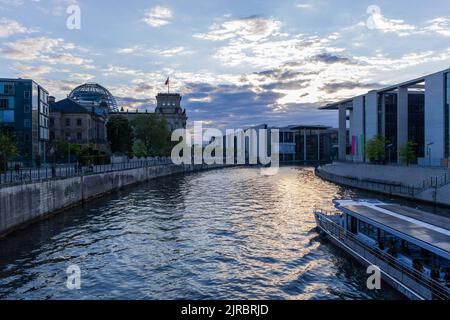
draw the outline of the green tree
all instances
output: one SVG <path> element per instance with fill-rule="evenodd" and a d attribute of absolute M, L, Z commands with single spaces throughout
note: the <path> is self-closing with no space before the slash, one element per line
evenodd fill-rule
<path fill-rule="evenodd" d="M 5 133 L 0 133 L 0 171 L 3 171 L 7 169 L 7 162 L 12 158 L 16 156 L 18 156 L 18 150 L 13 137 L 11 134 Z"/>
<path fill-rule="evenodd" d="M 148 153 L 147 148 L 145 144 L 142 140 L 136 140 L 133 146 L 133 153 L 135 157 L 140 158 L 144 158 L 148 156 Z"/>
<path fill-rule="evenodd" d="M 366 142 L 366 152 L 367 156 L 371 162 L 379 163 L 384 162 L 384 161 L 386 157 L 386 147 L 388 143 L 388 142 L 384 137 L 378 136 Z"/>
<path fill-rule="evenodd" d="M 110 118 L 106 126 L 107 128 L 107 134 L 108 140 L 110 143 L 112 153 L 118 153 L 122 154 L 129 153 L 132 148 L 133 134 L 133 130 L 129 121 L 124 117 L 120 115 L 115 115 Z"/>
<path fill-rule="evenodd" d="M 60 159 L 66 162 L 73 159 L 74 158 L 78 159 L 81 153 L 82 147 L 81 145 L 69 142 L 70 141 L 62 140 L 57 140 L 59 141 L 55 141 L 55 155 Z M 69 158 L 70 155 L 70 159 Z"/>
<path fill-rule="evenodd" d="M 407 164 L 408 167 L 411 164 L 416 162 L 417 158 L 416 154 L 416 150 L 417 144 L 412 141 L 409 141 L 399 149 L 399 155 L 402 162 Z"/>
<path fill-rule="evenodd" d="M 143 114 L 137 116 L 132 122 L 133 127 L 136 140 L 140 140 L 145 146 L 147 156 L 165 156 L 170 155 L 171 147 L 170 134 L 167 122 L 165 118 L 154 114 Z"/>

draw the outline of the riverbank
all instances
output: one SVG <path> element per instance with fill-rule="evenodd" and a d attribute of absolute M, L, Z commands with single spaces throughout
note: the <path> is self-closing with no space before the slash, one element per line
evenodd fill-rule
<path fill-rule="evenodd" d="M 193 172 L 225 167 L 221 165 L 187 165 L 181 166 L 170 164 L 147 166 L 125 170 L 80 176 L 61 179 L 38 181 L 0 188 L 0 239 L 5 236 L 32 223 L 58 213 L 109 193 L 163 176 Z"/>
<path fill-rule="evenodd" d="M 345 163 L 335 162 L 335 163 L 319 167 L 316 171 L 316 175 L 325 180 L 346 186 L 413 200 L 437 205 L 450 206 L 450 170 L 443 168 L 430 168 L 414 166 L 409 167 L 403 166 L 375 165 L 367 164 Z"/>

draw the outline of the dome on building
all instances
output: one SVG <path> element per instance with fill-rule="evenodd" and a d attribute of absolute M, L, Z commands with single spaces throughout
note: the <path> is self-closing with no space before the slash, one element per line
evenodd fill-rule
<path fill-rule="evenodd" d="M 114 111 L 117 111 L 117 103 L 114 97 L 107 89 L 100 85 L 95 83 L 86 83 L 76 88 L 69 94 L 69 98 L 73 100 L 79 104 L 85 107 L 91 107 L 103 109 L 107 113 Z"/>

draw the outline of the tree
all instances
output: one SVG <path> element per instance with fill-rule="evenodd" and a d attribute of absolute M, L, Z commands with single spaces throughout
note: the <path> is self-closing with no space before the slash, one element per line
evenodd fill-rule
<path fill-rule="evenodd" d="M 70 141 L 62 140 L 57 140 L 59 141 L 55 141 L 55 156 L 65 162 L 70 162 L 72 158 L 76 157 L 77 158 L 77 160 L 80 155 L 82 147 L 81 145 L 69 142 Z"/>
<path fill-rule="evenodd" d="M 378 136 L 366 142 L 366 152 L 367 156 L 371 162 L 381 163 L 384 162 L 386 155 L 386 147 L 388 142 L 387 141 L 384 137 Z"/>
<path fill-rule="evenodd" d="M 16 156 L 18 156 L 18 150 L 16 144 L 14 143 L 14 139 L 12 135 L 7 133 L 0 133 L 0 171 L 3 171 L 7 169 L 7 164 L 10 159 Z"/>
<path fill-rule="evenodd" d="M 142 140 L 136 140 L 133 146 L 133 152 L 135 157 L 140 158 L 144 158 L 148 156 L 147 148 L 145 144 Z"/>
<path fill-rule="evenodd" d="M 408 167 L 411 163 L 415 163 L 417 159 L 416 152 L 416 150 L 417 144 L 412 141 L 409 141 L 399 149 L 399 155 L 402 162 L 407 164 Z"/>
<path fill-rule="evenodd" d="M 167 122 L 165 118 L 154 114 L 143 114 L 137 116 L 132 122 L 133 127 L 136 140 L 140 140 L 145 146 L 147 156 L 165 156 L 170 155 L 171 147 L 170 134 Z"/>
<path fill-rule="evenodd" d="M 118 153 L 122 154 L 130 152 L 132 148 L 133 134 L 133 130 L 128 119 L 120 115 L 115 115 L 110 118 L 106 126 L 107 128 L 107 134 L 108 140 L 110 143 L 112 153 Z"/>

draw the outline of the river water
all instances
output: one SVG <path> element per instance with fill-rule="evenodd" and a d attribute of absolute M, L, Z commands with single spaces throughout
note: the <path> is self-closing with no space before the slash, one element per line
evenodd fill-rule
<path fill-rule="evenodd" d="M 261 176 L 259 169 L 233 168 L 162 178 L 91 202 L 83 208 L 74 209 L 23 229 L 0 241 L 0 298 L 7 299 L 401 299 L 398 294 L 385 285 L 381 291 L 367 290 L 365 269 L 316 233 L 313 212 L 314 205 L 331 209 L 333 198 L 378 197 L 373 194 L 353 191 L 318 179 L 310 168 L 285 167 L 276 176 Z M 69 290 L 66 286 L 66 270 L 72 264 L 81 268 L 81 290 Z"/>

